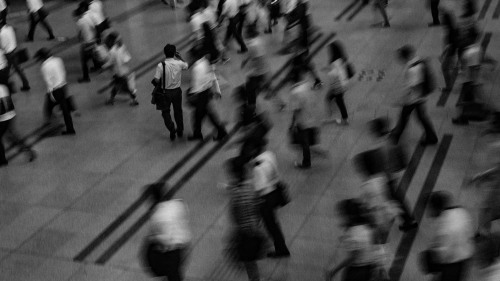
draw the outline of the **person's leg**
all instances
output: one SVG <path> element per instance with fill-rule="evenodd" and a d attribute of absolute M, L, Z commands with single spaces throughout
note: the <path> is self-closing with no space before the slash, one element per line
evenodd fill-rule
<path fill-rule="evenodd" d="M 239 29 L 243 24 L 244 23 L 237 24 L 241 21 L 237 18 L 239 17 L 237 16 L 230 20 L 235 22 L 231 25 L 235 26 L 233 28 L 233 35 L 235 39 L 240 46 L 241 49 L 239 50 L 242 52 L 246 52 L 247 50 L 247 48 Z"/>
<path fill-rule="evenodd" d="M 302 150 L 303 152 L 302 167 L 307 168 L 311 166 L 311 162 L 310 143 L 310 138 L 311 130 L 312 129 L 309 128 L 305 129 L 299 129 L 300 138 Z"/>
<path fill-rule="evenodd" d="M 285 254 L 289 254 L 289 251 L 285 243 L 285 239 L 280 226 L 276 218 L 274 209 L 271 204 L 273 202 L 269 202 L 267 198 L 264 198 L 264 202 L 260 205 L 260 210 L 264 225 L 269 234 L 272 238 L 274 243 L 275 251 L 275 255 Z"/>
<path fill-rule="evenodd" d="M 228 23 L 227 25 L 226 32 L 224 40 L 224 45 L 227 49 L 228 44 L 230 40 L 233 36 L 234 30 L 236 28 L 234 25 L 234 19 L 230 18 L 229 20 L 228 18 Z"/>
<path fill-rule="evenodd" d="M 418 103 L 416 106 L 416 110 L 417 116 L 423 127 L 425 131 L 426 137 L 425 135 L 426 142 L 432 143 L 436 143 L 438 139 L 433 127 L 433 126 L 426 113 L 425 108 L 425 103 Z"/>
<path fill-rule="evenodd" d="M 50 25 L 47 21 L 46 19 L 42 19 L 40 22 L 43 27 L 44 27 L 48 34 L 49 35 L 49 39 L 53 39 L 55 38 L 52 27 Z"/>
<path fill-rule="evenodd" d="M 227 133 L 219 118 L 219 117 L 214 108 L 210 98 L 206 101 L 205 110 L 205 114 L 209 119 L 210 121 L 217 130 L 217 134 L 216 139 L 219 140 L 223 139 L 227 134 Z"/>
<path fill-rule="evenodd" d="M 414 108 L 414 105 L 404 105 L 401 112 L 399 120 L 395 128 L 394 129 L 391 134 L 391 138 L 393 142 L 397 144 L 405 128 L 411 114 Z"/>
<path fill-rule="evenodd" d="M 412 226 L 415 220 L 410 209 L 408 204 L 403 194 L 399 191 L 397 187 L 397 183 L 395 179 L 388 179 L 387 184 L 389 197 L 393 200 L 398 204 L 401 211 L 399 215 L 402 222 L 402 225 L 399 227 L 403 230 Z"/>
<path fill-rule="evenodd" d="M 380 12 L 384 20 L 384 26 L 388 27 L 389 25 L 390 27 L 389 19 L 384 6 L 383 0 L 376 0 L 376 4 L 375 2 L 376 7 Z"/>
<path fill-rule="evenodd" d="M 174 249 L 176 250 L 169 251 L 165 253 L 164 252 L 165 259 L 166 265 L 165 263 L 165 268 L 167 271 L 167 276 L 166 276 L 168 281 L 179 281 L 183 280 L 181 270 L 181 266 L 182 254 L 181 249 Z"/>
<path fill-rule="evenodd" d="M 5 136 L 8 138 L 12 145 L 18 147 L 21 152 L 25 152 L 28 153 L 29 161 L 30 162 L 31 162 L 36 158 L 36 154 L 32 149 L 31 147 L 27 145 L 25 141 L 20 135 L 15 128 L 14 123 L 14 119 L 10 119 L 9 122 Z M 1 136 L 0 139 L 1 141 Z"/>
<path fill-rule="evenodd" d="M 440 25 L 439 12 L 439 6 L 440 0 L 430 0 L 430 5 L 433 22 L 431 23 L 434 25 Z"/>
<path fill-rule="evenodd" d="M 46 123 L 49 123 L 52 117 L 53 108 L 54 108 L 56 104 L 55 101 L 53 101 L 50 94 L 46 94 L 45 102 L 44 107 L 44 113 L 46 121 Z"/>
<path fill-rule="evenodd" d="M 82 73 L 83 75 L 81 81 L 89 81 L 90 79 L 89 75 L 89 71 L 88 64 L 87 63 L 90 58 L 89 52 L 86 47 L 87 46 L 82 45 L 81 48 L 80 53 L 81 61 Z"/>
<path fill-rule="evenodd" d="M 66 91 L 65 87 L 55 90 L 54 92 L 54 96 L 60 107 L 62 111 L 67 133 L 75 133 L 75 131 L 73 125 L 71 114 L 67 100 L 66 96 L 67 96 L 65 91 Z"/>
<path fill-rule="evenodd" d="M 0 84 L 4 85 L 8 87 L 9 82 L 8 84 L 10 73 L 10 68 L 7 66 L 0 70 Z"/>
<path fill-rule="evenodd" d="M 445 91 L 451 91 L 451 89 L 453 82 L 454 77 L 453 76 L 454 60 L 454 56 L 449 54 L 445 54 L 443 58 L 443 60 L 441 64 L 441 68 L 445 82 Z"/>
<path fill-rule="evenodd" d="M 30 25 L 28 34 L 27 38 L 29 41 L 33 41 L 34 39 L 34 33 L 39 20 L 38 21 L 38 16 L 35 16 L 34 13 L 30 13 Z"/>
<path fill-rule="evenodd" d="M 195 103 L 195 107 L 193 119 L 194 119 L 192 132 L 193 132 L 192 138 L 194 139 L 198 139 L 203 137 L 202 130 L 202 123 L 204 118 L 206 114 L 206 104 L 203 100 L 202 101 L 203 97 L 199 96 L 197 101 Z M 205 93 L 199 93 L 196 95 L 202 95 Z"/>
<path fill-rule="evenodd" d="M 260 276 L 257 263 L 254 261 L 250 262 L 246 262 L 244 263 L 245 269 L 247 273 L 249 280 L 250 281 L 260 281 Z"/>
<path fill-rule="evenodd" d="M 247 100 L 248 104 L 252 105 L 256 105 L 257 93 L 258 83 L 259 85 L 258 77 L 253 76 L 249 76 L 247 79 L 246 86 Z"/>
<path fill-rule="evenodd" d="M 172 101 L 174 116 L 175 121 L 177 129 L 176 128 L 177 136 L 182 137 L 184 129 L 183 120 L 182 98 L 182 90 L 179 88 L 176 92 L 172 94 Z"/>
<path fill-rule="evenodd" d="M 2 139 L 9 125 L 10 120 L 6 120 L 8 121 L 4 121 L 0 122 L 0 166 L 7 165 L 8 163 L 8 162 L 5 155 L 5 150 Z"/>
<path fill-rule="evenodd" d="M 340 111 L 342 119 L 345 120 L 349 119 L 348 118 L 348 115 L 345 103 L 343 98 L 343 94 L 336 96 L 335 101 Z"/>
<path fill-rule="evenodd" d="M 166 127 L 169 131 L 171 135 L 176 133 L 176 129 L 171 117 L 170 110 L 172 103 L 172 99 L 169 92 L 168 94 L 167 94 L 164 95 L 166 96 L 162 96 L 162 99 L 165 99 L 165 106 L 163 110 L 161 110 L 164 123 Z"/>
<path fill-rule="evenodd" d="M 17 73 L 21 80 L 23 85 L 22 88 L 22 90 L 29 90 L 30 88 L 29 83 L 25 74 L 23 70 L 19 65 L 17 59 L 18 58 L 14 55 L 15 56 L 10 56 L 9 63 L 13 67 L 15 72 Z"/>

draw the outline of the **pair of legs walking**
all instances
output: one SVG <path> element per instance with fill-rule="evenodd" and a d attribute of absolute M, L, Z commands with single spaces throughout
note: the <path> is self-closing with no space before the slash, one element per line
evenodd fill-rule
<path fill-rule="evenodd" d="M 182 91 L 179 87 L 175 89 L 168 89 L 163 91 L 165 91 L 162 97 L 162 104 L 160 109 L 163 117 L 165 126 L 169 131 L 171 140 L 175 140 L 176 133 L 178 137 L 182 137 L 184 128 L 183 123 L 182 98 Z M 173 108 L 175 123 L 172 120 L 170 112 L 171 107 Z"/>
<path fill-rule="evenodd" d="M 270 253 L 271 256 L 289 256 L 289 251 L 286 245 L 283 233 L 276 217 L 275 210 L 276 203 L 270 194 L 266 194 L 263 198 L 264 199 L 260 207 L 260 211 L 263 221 L 265 227 L 269 234 L 272 238 L 274 243 L 275 251 L 274 253 Z"/>
<path fill-rule="evenodd" d="M 55 90 L 54 90 L 52 94 L 47 94 L 45 104 L 45 115 L 47 120 L 51 120 L 53 108 L 58 104 L 63 114 L 64 122 L 65 122 L 66 130 L 63 134 L 75 134 L 75 131 L 73 125 L 71 114 L 71 108 L 73 107 L 70 103 L 66 93 L 66 86 L 64 86 Z"/>
<path fill-rule="evenodd" d="M 208 117 L 210 121 L 217 130 L 218 133 L 215 139 L 219 140 L 223 139 L 227 134 L 227 133 L 224 127 L 221 123 L 211 103 L 213 95 L 210 89 L 200 93 L 194 94 L 198 96 L 197 97 L 193 105 L 195 107 L 194 114 L 193 130 L 193 134 L 190 139 L 203 139 L 202 128 L 202 124 L 205 117 Z"/>
<path fill-rule="evenodd" d="M 0 166 L 8 165 L 8 161 L 5 154 L 5 148 L 3 144 L 2 140 L 5 136 L 10 142 L 14 146 L 19 147 L 21 151 L 28 152 L 30 154 L 29 159 L 30 162 L 34 160 L 35 154 L 33 150 L 26 144 L 22 138 L 18 135 L 13 126 L 13 119 L 0 122 Z"/>
<path fill-rule="evenodd" d="M 243 23 L 240 19 L 240 15 L 238 15 L 234 17 L 229 19 L 229 23 L 228 23 L 226 35 L 224 40 L 224 44 L 226 47 L 233 36 L 240 46 L 240 51 L 242 52 L 246 52 L 247 48 L 245 42 L 243 41 L 242 34 L 241 32 Z"/>
<path fill-rule="evenodd" d="M 53 31 L 50 25 L 46 20 L 45 16 L 41 15 L 39 11 L 35 12 L 30 14 L 30 26 L 28 36 L 28 40 L 33 42 L 34 38 L 34 34 L 36 27 L 40 22 L 42 25 L 46 30 L 49 35 L 49 40 L 51 40 L 55 38 Z"/>
<path fill-rule="evenodd" d="M 417 117 L 423 127 L 425 131 L 425 140 L 422 140 L 424 144 L 436 144 L 438 139 L 431 122 L 426 114 L 425 109 L 425 102 L 417 102 L 412 104 L 407 104 L 403 106 L 399 121 L 395 128 L 391 134 L 392 141 L 397 144 L 409 120 L 411 113 L 415 110 L 417 114 Z"/>
<path fill-rule="evenodd" d="M 18 62 L 18 59 L 15 51 L 5 55 L 8 61 L 8 67 L 9 73 L 12 66 L 13 67 L 15 72 L 16 72 L 21 80 L 23 85 L 21 89 L 22 90 L 29 90 L 30 86 L 26 76 L 23 70 L 20 66 Z"/>
<path fill-rule="evenodd" d="M 129 79 L 134 79 L 127 76 L 119 76 L 115 75 L 113 78 L 113 87 L 111 91 L 111 95 L 109 101 L 108 99 L 107 104 L 113 104 L 114 100 L 116 96 L 119 92 L 123 92 L 127 93 L 130 97 L 132 102 L 129 104 L 133 106 L 138 105 L 136 94 L 136 89 L 135 89 L 131 87 Z"/>

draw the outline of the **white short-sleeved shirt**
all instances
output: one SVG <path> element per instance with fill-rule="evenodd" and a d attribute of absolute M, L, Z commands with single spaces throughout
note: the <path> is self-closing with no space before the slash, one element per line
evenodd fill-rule
<path fill-rule="evenodd" d="M 91 11 L 87 11 L 79 20 L 78 18 L 77 24 L 79 28 L 81 36 L 82 39 L 84 43 L 94 43 L 96 39 L 95 26 L 94 20 L 93 19 Z"/>
<path fill-rule="evenodd" d="M 313 92 L 311 82 L 304 81 L 293 85 L 291 92 L 290 99 L 290 103 L 292 111 L 300 110 L 295 120 L 297 125 L 304 129 L 318 127 L 318 110 L 316 106 L 315 97 Z"/>
<path fill-rule="evenodd" d="M 121 76 L 122 77 L 128 75 L 130 72 L 130 68 L 128 63 L 129 63 L 131 59 L 131 55 L 130 54 L 124 45 L 119 46 L 116 44 L 110 49 L 109 54 L 109 62 L 113 67 L 113 71 L 117 76 Z"/>
<path fill-rule="evenodd" d="M 104 11 L 102 2 L 98 0 L 95 0 L 91 2 L 89 6 L 89 11 L 90 11 L 95 25 L 98 25 L 102 23 L 105 19 Z"/>
<path fill-rule="evenodd" d="M 15 112 L 13 103 L 7 87 L 4 85 L 0 85 L 0 122 L 8 121 L 9 120 L 15 117 L 16 113 Z"/>
<path fill-rule="evenodd" d="M 11 53 L 13 51 L 17 48 L 17 44 L 16 37 L 13 27 L 6 25 L 0 29 L 0 48 L 7 54 Z"/>
<path fill-rule="evenodd" d="M 0 11 L 2 11 L 6 9 L 7 7 L 5 0 L 0 0 Z"/>
<path fill-rule="evenodd" d="M 66 73 L 63 61 L 61 58 L 52 56 L 44 61 L 41 66 L 41 72 L 47 86 L 47 93 L 51 93 L 56 89 L 63 87 L 67 83 L 66 78 Z"/>
<path fill-rule="evenodd" d="M 248 40 L 247 44 L 248 52 L 247 56 L 248 58 L 248 63 L 246 68 L 249 75 L 257 76 L 264 75 L 269 72 L 270 68 L 266 59 L 265 52 L 265 48 L 262 39 L 258 37 Z"/>
<path fill-rule="evenodd" d="M 255 166 L 253 170 L 253 183 L 258 195 L 261 196 L 265 195 L 271 192 L 275 189 L 275 186 L 278 182 L 279 178 L 277 168 L 277 162 L 275 154 L 269 151 L 265 151 L 259 155 L 254 159 Z"/>
<path fill-rule="evenodd" d="M 453 208 L 444 211 L 436 220 L 434 229 L 436 230 L 434 242 L 434 246 L 440 258 L 440 261 L 444 263 L 453 263 L 465 260 L 471 258 L 474 252 L 473 235 L 474 237 L 473 220 L 469 213 L 463 208 Z"/>
<path fill-rule="evenodd" d="M 182 70 L 186 70 L 188 67 L 187 63 L 173 58 L 169 58 L 164 61 L 165 65 L 165 89 L 175 89 L 181 87 L 181 78 Z M 163 67 L 161 62 L 157 66 L 154 78 L 158 80 L 161 84 L 163 77 Z"/>
<path fill-rule="evenodd" d="M 200 93 L 207 90 L 211 88 L 216 79 L 215 75 L 208 60 L 204 57 L 194 63 L 192 67 L 191 90 L 192 93 Z"/>
<path fill-rule="evenodd" d="M 373 239 L 374 235 L 373 230 L 369 226 L 365 225 L 360 225 L 356 226 L 352 226 L 347 229 L 345 234 L 342 238 L 341 243 L 341 247 L 350 252 L 357 252 L 358 254 L 352 264 L 354 266 L 363 266 L 373 264 L 377 261 L 377 255 L 376 250 Z"/>
<path fill-rule="evenodd" d="M 223 5 L 222 13 L 221 14 L 229 18 L 233 18 L 239 13 L 240 5 L 239 0 L 226 0 Z"/>
<path fill-rule="evenodd" d="M 155 209 L 151 218 L 151 234 L 154 240 L 159 242 L 164 246 L 170 250 L 184 247 L 191 241 L 192 237 L 189 227 L 188 210 L 184 203 L 180 200 L 170 200 L 158 204 Z"/>
<path fill-rule="evenodd" d="M 32 13 L 36 12 L 43 7 L 43 3 L 42 0 L 27 0 L 27 6 L 30 13 Z"/>
<path fill-rule="evenodd" d="M 423 73 L 424 69 L 422 63 L 416 63 L 422 59 L 416 57 L 409 61 L 406 67 L 404 76 L 406 85 L 408 91 L 407 95 L 405 99 L 405 104 L 411 104 L 422 100 L 421 90 L 421 86 L 424 81 L 424 77 Z"/>

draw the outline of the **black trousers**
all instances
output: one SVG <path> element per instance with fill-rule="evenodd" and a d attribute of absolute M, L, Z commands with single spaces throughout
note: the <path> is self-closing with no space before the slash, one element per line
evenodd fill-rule
<path fill-rule="evenodd" d="M 208 117 L 210 121 L 217 130 L 219 135 L 224 135 L 226 132 L 223 126 L 220 122 L 218 117 L 215 111 L 210 103 L 213 97 L 211 90 L 207 90 L 196 94 L 197 96 L 192 105 L 195 107 L 194 113 L 193 132 L 193 136 L 198 137 L 202 137 L 202 125 L 203 121 L 206 116 Z"/>
<path fill-rule="evenodd" d="M 274 243 L 275 251 L 278 253 L 288 252 L 288 249 L 285 243 L 285 239 L 278 221 L 275 214 L 275 207 L 277 204 L 275 197 L 273 197 L 272 191 L 271 193 L 264 195 L 263 198 L 264 199 L 260 206 L 260 213 L 262 217 L 264 225 L 267 231 L 272 238 Z"/>
<path fill-rule="evenodd" d="M 166 276 L 168 281 L 179 281 L 183 280 L 183 276 L 181 271 L 182 265 L 182 263 L 184 259 L 184 249 L 174 249 L 176 250 L 168 251 L 163 254 L 165 258 L 165 264 Z"/>
<path fill-rule="evenodd" d="M 53 109 L 58 104 L 63 114 L 65 124 L 67 132 L 75 132 L 73 125 L 71 114 L 71 109 L 72 107 L 69 102 L 66 92 L 66 85 L 60 88 L 53 91 L 52 95 L 54 99 L 54 101 L 49 93 L 46 95 L 45 108 L 45 114 L 48 121 L 52 117 L 52 113 Z"/>
<path fill-rule="evenodd" d="M 41 23 L 42 25 L 46 30 L 49 35 L 50 39 L 54 37 L 53 31 L 51 27 L 44 17 L 42 20 L 39 15 L 35 15 L 36 12 L 30 14 L 30 26 L 28 34 L 28 38 L 29 40 L 33 40 L 34 38 L 34 34 L 36 27 L 38 23 Z"/>
<path fill-rule="evenodd" d="M 118 93 L 121 92 L 125 92 L 130 95 L 131 98 L 135 100 L 136 96 L 134 92 L 134 89 L 131 89 L 128 82 L 128 77 L 126 76 L 120 76 L 114 75 L 113 80 L 113 87 L 111 91 L 111 100 L 113 100 Z"/>
<path fill-rule="evenodd" d="M 402 211 L 400 214 L 400 218 L 403 222 L 403 223 L 407 224 L 411 223 L 414 219 L 414 218 L 407 202 L 404 195 L 398 189 L 396 180 L 392 178 L 388 178 L 387 186 L 389 191 L 388 193 L 391 199 L 397 202 L 399 206 Z"/>
<path fill-rule="evenodd" d="M 29 83 L 25 74 L 23 70 L 20 66 L 18 62 L 18 59 L 14 49 L 14 51 L 8 54 L 6 54 L 6 57 L 8 61 L 8 67 L 9 73 L 12 66 L 13 67 L 15 72 L 17 73 L 21 80 L 23 85 L 23 87 L 27 88 L 29 87 Z"/>
<path fill-rule="evenodd" d="M 439 8 L 440 0 L 430 0 L 430 5 L 433 22 L 433 24 L 437 24 L 438 25 L 440 24 L 439 13 Z"/>
<path fill-rule="evenodd" d="M 418 102 L 412 104 L 404 105 L 397 125 L 393 131 L 391 136 L 394 142 L 394 143 L 398 143 L 401 136 L 406 126 L 412 112 L 416 110 L 418 120 L 419 120 L 425 131 L 426 141 L 432 141 L 437 140 L 437 136 L 435 132 L 432 124 L 425 112 L 425 102 Z"/>
<path fill-rule="evenodd" d="M 227 45 L 229 41 L 233 36 L 240 46 L 241 50 L 242 51 L 246 51 L 247 49 L 246 45 L 243 40 L 241 32 L 239 31 L 239 27 L 238 25 L 240 21 L 240 17 L 241 16 L 237 15 L 234 17 L 229 19 L 229 22 L 227 28 L 226 35 L 224 41 L 224 45 Z"/>
<path fill-rule="evenodd" d="M 258 75 L 254 76 L 249 76 L 247 79 L 246 85 L 247 97 L 247 101 L 249 105 L 255 105 L 257 97 L 264 84 L 266 81 L 265 80 L 266 76 L 264 75 Z"/>
<path fill-rule="evenodd" d="M 373 265 L 367 265 L 365 266 L 347 266 L 344 270 L 344 272 L 342 280 L 345 281 L 362 281 L 369 280 L 373 279 L 375 266 Z"/>
<path fill-rule="evenodd" d="M 339 94 L 333 95 L 327 95 L 327 100 L 330 104 L 334 99 L 335 101 L 341 114 L 342 119 L 347 119 L 348 117 L 348 115 L 346 107 L 343 96 L 343 94 Z"/>
<path fill-rule="evenodd" d="M 312 136 L 316 133 L 314 128 L 298 128 L 299 132 L 300 144 L 302 148 L 303 156 L 302 162 L 302 166 L 306 167 L 310 167 L 311 165 L 311 154 L 310 149 Z"/>
<path fill-rule="evenodd" d="M 88 61 L 92 59 L 94 67 L 98 68 L 100 65 L 95 59 L 94 53 L 95 47 L 95 45 L 91 43 L 83 43 L 81 46 L 80 51 L 80 55 L 82 71 L 82 78 L 85 79 L 90 79 Z"/>
<path fill-rule="evenodd" d="M 167 90 L 166 91 L 164 96 L 166 105 L 165 109 L 161 110 L 163 119 L 164 119 L 164 123 L 167 129 L 171 132 L 177 132 L 178 134 L 182 134 L 184 129 L 183 121 L 182 100 L 182 91 L 179 87 L 175 89 Z M 174 114 L 175 124 L 173 123 L 170 112 L 170 107 L 172 106 Z"/>
<path fill-rule="evenodd" d="M 6 120 L 8 121 L 4 121 L 0 122 L 0 165 L 4 165 L 8 164 L 8 162 L 5 155 L 5 148 L 2 141 L 4 135 L 7 131 L 9 127 L 11 120 Z"/>
<path fill-rule="evenodd" d="M 13 119 L 8 120 L 0 122 L 0 165 L 4 165 L 8 164 L 5 153 L 5 147 L 3 144 L 2 140 L 4 137 L 9 140 L 12 146 L 19 147 L 21 151 L 30 151 L 31 149 L 21 138 L 13 127 Z"/>
<path fill-rule="evenodd" d="M 8 86 L 9 82 L 10 70 L 10 66 L 9 68 L 8 66 L 0 70 L 0 84 L 7 86 Z"/>
<path fill-rule="evenodd" d="M 466 280 L 466 275 L 468 268 L 469 260 L 463 260 L 465 261 L 460 261 L 455 263 L 447 264 L 441 264 L 441 268 L 442 268 L 441 272 L 437 278 L 434 280 L 443 281 L 462 281 Z"/>

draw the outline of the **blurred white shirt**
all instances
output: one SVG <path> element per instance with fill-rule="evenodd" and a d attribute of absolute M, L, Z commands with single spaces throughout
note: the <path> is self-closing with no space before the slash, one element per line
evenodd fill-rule
<path fill-rule="evenodd" d="M 188 210 L 185 204 L 180 200 L 170 200 L 158 204 L 155 209 L 151 218 L 151 234 L 155 240 L 159 242 L 170 250 L 181 248 L 187 245 L 191 241 L 192 237 L 189 227 Z"/>
<path fill-rule="evenodd" d="M 93 20 L 91 12 L 87 11 L 77 22 L 77 27 L 78 25 L 81 37 L 81 38 L 84 43 L 94 43 L 96 39 L 95 26 L 94 20 Z"/>
<path fill-rule="evenodd" d="M 7 87 L 4 85 L 0 85 L 0 122 L 8 121 L 9 120 L 15 117 L 16 113 L 15 112 L 13 103 Z"/>
<path fill-rule="evenodd" d="M 0 29 L 0 48 L 7 54 L 8 54 L 12 52 L 17 48 L 17 44 L 16 37 L 13 27 L 9 26 L 10 25 L 6 25 Z"/>
<path fill-rule="evenodd" d="M 6 9 L 7 7 L 5 0 L 0 0 L 0 11 L 2 11 Z"/>
<path fill-rule="evenodd" d="M 61 58 L 51 56 L 51 57 L 44 61 L 41 66 L 41 72 L 47 86 L 47 93 L 50 93 L 59 88 L 63 87 L 67 83 L 66 78 L 66 73 L 63 61 Z"/>
<path fill-rule="evenodd" d="M 89 6 L 89 11 L 90 11 L 95 24 L 98 25 L 102 23 L 105 19 L 102 2 L 98 0 L 95 0 L 91 2 Z"/>
<path fill-rule="evenodd" d="M 164 61 L 165 65 L 165 89 L 175 89 L 180 87 L 181 85 L 182 70 L 188 69 L 188 63 L 173 58 L 169 58 Z M 164 76 L 163 71 L 163 67 L 160 62 L 157 66 L 154 78 L 163 86 L 162 80 Z"/>
<path fill-rule="evenodd" d="M 36 12 L 43 7 L 43 3 L 42 0 L 27 0 L 27 6 L 30 13 L 32 13 Z"/>
<path fill-rule="evenodd" d="M 265 151 L 254 159 L 255 166 L 253 170 L 253 183 L 258 195 L 261 196 L 265 195 L 273 191 L 275 187 L 279 180 L 277 168 L 277 162 L 276 157 L 274 153 L 270 151 Z"/>
<path fill-rule="evenodd" d="M 214 72 L 213 72 L 209 62 L 205 57 L 203 57 L 194 63 L 192 67 L 191 89 L 191 93 L 200 93 L 211 88 L 216 78 Z"/>
<path fill-rule="evenodd" d="M 232 18 L 236 16 L 239 12 L 240 7 L 240 3 L 239 0 L 226 0 L 223 5 L 222 13 L 221 14 L 229 18 Z"/>
<path fill-rule="evenodd" d="M 112 65 L 113 69 L 113 72 L 118 76 L 123 77 L 129 74 L 130 70 L 130 68 L 128 64 L 131 60 L 131 56 L 127 49 L 126 49 L 125 45 L 118 46 L 116 43 L 110 50 L 109 53 L 109 60 L 107 64 L 105 65 Z"/>

